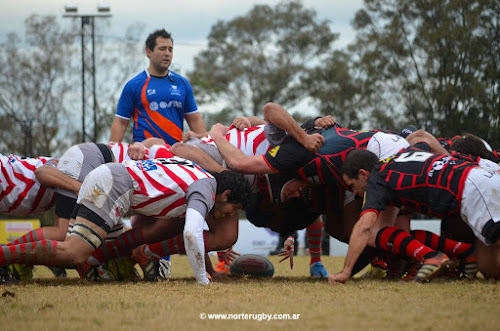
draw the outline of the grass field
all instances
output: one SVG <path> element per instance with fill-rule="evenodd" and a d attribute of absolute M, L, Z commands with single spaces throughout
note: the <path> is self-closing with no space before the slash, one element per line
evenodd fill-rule
<path fill-rule="evenodd" d="M 383 330 L 408 329 L 431 330 L 498 330 L 500 326 L 500 283 L 481 280 L 472 282 L 462 281 L 451 282 L 437 279 L 429 284 L 423 284 L 374 280 L 352 281 L 344 285 L 330 286 L 324 281 L 311 279 L 308 275 L 309 257 L 296 257 L 294 270 L 289 270 L 287 261 L 278 265 L 278 257 L 269 257 L 275 265 L 275 276 L 269 279 L 234 278 L 212 283 L 208 288 L 196 285 L 186 256 L 172 256 L 173 276 L 171 280 L 157 283 L 107 282 L 96 283 L 79 280 L 75 271 L 71 270 L 67 279 L 55 279 L 46 267 L 36 267 L 34 280 L 16 285 L 0 285 L 0 330 L 85 330 L 89 329 L 134 330 L 207 330 L 218 329 L 222 330 L 281 329 Z M 301 314 L 294 320 L 281 320 L 261 321 L 243 318 L 253 318 L 242 314 L 264 314 Z M 322 257 L 328 272 L 338 271 L 344 262 L 342 257 Z M 207 315 L 212 313 L 223 314 L 238 314 L 239 320 L 210 320 Z"/>

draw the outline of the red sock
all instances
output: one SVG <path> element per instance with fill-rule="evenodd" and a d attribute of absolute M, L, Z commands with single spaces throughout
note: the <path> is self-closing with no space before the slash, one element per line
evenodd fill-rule
<path fill-rule="evenodd" d="M 306 235 L 309 246 L 310 260 L 310 265 L 318 261 L 321 261 L 322 248 L 321 247 L 321 240 L 323 224 L 322 220 L 318 218 L 318 220 L 311 224 L 306 228 Z"/>
<path fill-rule="evenodd" d="M 444 237 L 439 236 L 436 234 L 428 231 L 422 230 L 413 230 L 410 232 L 414 238 L 429 247 L 435 250 L 440 251 L 453 258 L 461 258 L 469 256 L 473 253 L 473 246 L 472 244 L 455 241 Z"/>
<path fill-rule="evenodd" d="M 218 261 L 221 262 L 221 261 L 225 263 L 225 253 L 223 252 L 217 252 Z"/>
<path fill-rule="evenodd" d="M 158 243 L 152 244 L 147 245 L 150 251 L 159 256 L 163 256 L 177 254 L 186 254 L 183 240 L 183 236 L 184 235 L 180 234 L 175 237 Z M 204 242 L 205 246 L 205 252 L 209 252 L 210 250 L 208 239 L 208 231 L 205 230 L 203 233 Z"/>
<path fill-rule="evenodd" d="M 185 250 L 183 240 L 183 235 L 179 234 L 173 238 L 156 243 L 147 245 L 150 251 L 159 256 L 163 256 L 177 254 L 185 254 Z"/>
<path fill-rule="evenodd" d="M 112 241 L 106 242 L 98 248 L 93 252 L 92 257 L 99 261 L 101 264 L 109 260 L 122 256 L 129 256 L 131 252 L 134 248 L 146 243 L 143 235 L 142 228 L 134 228 L 122 234 L 116 238 Z"/>
<path fill-rule="evenodd" d="M 38 228 L 36 229 L 31 231 L 18 238 L 11 243 L 8 243 L 7 246 L 17 245 L 20 244 L 30 242 L 34 242 L 44 240 L 44 233 L 43 228 Z"/>
<path fill-rule="evenodd" d="M 40 241 L 32 242 L 9 246 L 0 246 L 0 265 L 12 264 L 15 263 L 33 265 L 37 264 L 46 265 L 51 265 L 54 261 L 56 251 L 58 242 L 54 240 L 42 240 Z"/>
<path fill-rule="evenodd" d="M 385 251 L 393 252 L 398 255 L 405 256 L 421 261 L 432 256 L 426 254 L 437 254 L 434 250 L 426 246 L 422 243 L 414 239 L 408 232 L 396 227 L 385 227 L 378 232 L 376 240 L 376 247 Z"/>

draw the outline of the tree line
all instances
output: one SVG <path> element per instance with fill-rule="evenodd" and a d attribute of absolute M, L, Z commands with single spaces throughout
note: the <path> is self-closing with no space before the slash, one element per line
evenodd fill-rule
<path fill-rule="evenodd" d="M 499 121 L 500 111 L 500 0 L 366 0 L 351 22 L 356 34 L 353 42 L 342 49 L 334 47 L 338 36 L 330 21 L 320 19 L 317 12 L 296 0 L 285 0 L 273 6 L 257 4 L 246 13 L 227 21 L 218 21 L 210 29 L 206 47 L 195 57 L 193 71 L 185 73 L 192 84 L 198 105 L 214 109 L 203 114 L 208 127 L 216 122 L 229 123 L 235 115 L 261 115 L 262 106 L 269 101 L 276 102 L 293 111 L 297 120 L 303 120 L 306 108 L 316 115 L 333 115 L 342 126 L 355 129 L 378 128 L 399 130 L 411 123 L 438 136 L 448 137 L 467 132 L 481 136 L 496 148 L 500 147 Z M 81 107 L 78 103 L 79 82 L 78 26 L 63 31 L 55 17 L 33 15 L 26 20 L 25 47 L 19 47 L 21 37 L 14 33 L 10 34 L 5 45 L 0 45 L 0 148 L 3 152 L 23 154 L 31 141 L 31 155 L 52 155 L 77 142 L 80 134 L 75 115 Z M 144 26 L 128 28 L 124 37 L 113 43 L 98 42 L 97 57 L 99 113 L 98 130 L 101 141 L 107 140 L 119 92 L 129 78 L 140 70 L 145 56 L 143 50 Z"/>

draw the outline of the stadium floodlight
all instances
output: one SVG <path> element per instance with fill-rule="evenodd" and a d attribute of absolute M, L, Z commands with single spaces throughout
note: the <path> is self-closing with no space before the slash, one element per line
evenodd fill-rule
<path fill-rule="evenodd" d="M 100 2 L 102 3 L 98 3 L 97 8 L 98 12 L 110 12 L 110 5 L 108 3 Z"/>
<path fill-rule="evenodd" d="M 99 3 L 97 6 L 97 13 L 83 14 L 78 13 L 78 7 L 76 3 L 65 4 L 65 13 L 62 17 L 79 18 L 81 21 L 81 54 L 82 70 L 81 74 L 82 80 L 82 132 L 81 141 L 85 142 L 87 137 L 92 141 L 96 142 L 97 136 L 97 110 L 95 65 L 95 33 L 94 22 L 96 17 L 107 18 L 112 16 L 110 12 L 110 5 L 106 3 Z M 86 109 L 88 104 L 93 105 L 89 108 L 93 109 L 94 131 L 92 136 L 87 135 L 86 130 Z"/>
<path fill-rule="evenodd" d="M 65 5 L 65 12 L 68 13 L 76 13 L 78 10 L 78 5 L 75 3 L 70 3 Z"/>

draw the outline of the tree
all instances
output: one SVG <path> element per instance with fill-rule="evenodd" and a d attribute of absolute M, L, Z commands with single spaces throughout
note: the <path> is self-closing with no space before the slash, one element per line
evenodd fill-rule
<path fill-rule="evenodd" d="M 10 34 L 6 44 L 0 48 L 0 149 L 4 152 L 28 156 L 55 155 L 62 153 L 67 147 L 81 142 L 81 123 L 78 119 L 81 113 L 81 87 L 80 28 L 76 20 L 70 29 L 62 29 L 55 16 L 44 16 L 32 15 L 25 20 L 26 30 L 24 42 L 15 32 Z M 131 78 L 144 58 L 144 46 L 138 39 L 144 29 L 144 24 L 136 24 L 128 27 L 124 37 L 114 39 L 109 42 L 109 37 L 99 32 L 105 30 L 105 25 L 98 24 L 96 28 L 95 46 L 96 70 L 97 118 L 95 122 L 98 141 L 107 141 L 119 93 L 127 80 Z M 94 132 L 92 123 L 88 132 Z"/>
<path fill-rule="evenodd" d="M 140 66 L 147 58 L 145 54 L 144 35 L 145 24 L 141 23 L 136 23 L 127 27 L 124 36 L 111 41 L 105 41 L 110 38 L 102 33 L 97 33 L 96 42 L 96 89 L 98 93 L 96 130 L 97 134 L 97 141 L 108 141 L 111 126 L 118 102 L 118 98 L 123 88 L 127 81 L 138 73 L 146 65 Z M 128 132 L 125 137 L 132 137 L 132 126 L 129 125 Z M 105 31 L 104 26 L 99 26 L 99 31 Z"/>
<path fill-rule="evenodd" d="M 19 48 L 22 40 L 14 33 L 9 34 L 7 42 L 0 54 L 0 120 L 1 124 L 0 139 L 2 150 L 25 155 L 51 155 L 58 144 L 55 138 L 59 134 L 64 116 L 69 112 L 64 97 L 72 90 L 71 81 L 69 77 L 69 61 L 73 52 L 67 46 L 73 42 L 73 36 L 69 33 L 63 31 L 56 21 L 55 16 L 43 16 L 33 15 L 25 20 L 26 30 L 25 47 Z"/>
<path fill-rule="evenodd" d="M 362 81 L 353 76 L 353 71 L 351 67 L 350 55 L 344 51 L 336 50 L 319 66 L 310 70 L 308 74 L 304 79 L 305 86 L 309 86 L 308 90 L 312 99 L 318 104 L 319 114 L 324 115 L 333 115 L 337 121 L 343 125 L 353 129 L 361 128 L 363 120 L 360 113 L 357 110 L 363 107 L 363 99 L 361 95 L 362 90 L 359 85 Z"/>
<path fill-rule="evenodd" d="M 353 25 L 358 32 L 356 41 L 349 49 L 353 57 L 353 68 L 357 69 L 364 81 L 360 86 L 364 95 L 373 100 L 363 109 L 371 119 L 377 118 L 376 114 L 396 119 L 395 125 L 415 124 L 437 135 L 452 136 L 465 130 L 490 140 L 497 146 L 500 142 L 498 133 L 499 105 L 499 48 L 500 4 L 499 0 L 472 1 L 468 0 L 365 0 L 365 8 L 357 12 Z"/>
<path fill-rule="evenodd" d="M 194 70 L 188 74 L 199 104 L 217 101 L 223 104 L 222 108 L 234 110 L 235 114 L 259 115 L 264 104 L 271 101 L 280 103 L 286 107 L 292 107 L 308 95 L 302 80 L 307 70 L 320 63 L 330 50 L 330 45 L 338 37 L 330 29 L 328 21 L 319 21 L 315 11 L 304 8 L 300 1 L 282 1 L 274 7 L 266 5 L 256 5 L 246 15 L 235 18 L 228 22 L 219 21 L 212 27 L 209 35 L 207 48 L 196 56 Z"/>

